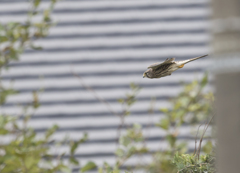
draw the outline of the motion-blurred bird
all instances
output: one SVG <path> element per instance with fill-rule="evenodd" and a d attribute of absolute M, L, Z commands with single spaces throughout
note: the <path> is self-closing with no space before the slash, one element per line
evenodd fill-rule
<path fill-rule="evenodd" d="M 155 78 L 159 78 L 171 75 L 171 73 L 179 69 L 179 68 L 183 68 L 186 63 L 196 60 L 204 57 L 208 55 L 204 55 L 199 57 L 198 57 L 187 60 L 179 61 L 175 61 L 174 62 L 175 58 L 170 58 L 172 59 L 167 58 L 164 62 L 159 63 L 155 63 L 149 66 L 147 70 L 143 73 L 143 78 L 145 78 L 146 77 L 151 79 Z"/>

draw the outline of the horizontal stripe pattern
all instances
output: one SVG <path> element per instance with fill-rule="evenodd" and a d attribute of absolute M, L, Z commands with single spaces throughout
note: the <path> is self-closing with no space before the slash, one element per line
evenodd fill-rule
<path fill-rule="evenodd" d="M 52 139 L 59 142 L 66 136 L 74 140 L 80 139 L 84 132 L 88 132 L 89 140 L 78 149 L 76 155 L 82 165 L 89 160 L 95 161 L 98 165 L 102 165 L 104 161 L 114 164 L 114 152 L 116 148 L 117 132 L 120 122 L 119 118 L 112 114 L 109 110 L 81 85 L 81 81 L 72 74 L 78 74 L 87 85 L 94 89 L 99 96 L 107 101 L 118 115 L 123 110 L 117 100 L 124 97 L 126 93 L 130 92 L 129 83 L 134 82 L 142 88 L 137 101 L 130 110 L 132 114 L 126 118 L 126 124 L 123 128 L 123 134 L 132 123 L 138 123 L 142 125 L 147 144 L 152 152 L 167 148 L 167 143 L 164 139 L 164 132 L 153 125 L 163 117 L 163 113 L 159 112 L 159 108 L 170 107 L 168 99 L 179 93 L 182 88 L 180 81 L 189 82 L 202 76 L 203 72 L 210 67 L 211 63 L 208 57 L 190 63 L 170 76 L 155 80 L 143 79 L 142 74 L 152 63 L 164 61 L 166 58 L 173 57 L 180 61 L 209 53 L 209 43 L 210 38 L 208 17 L 212 13 L 208 8 L 208 0 L 198 0 L 191 2 L 187 0 L 153 1 L 80 1 L 72 0 L 58 2 L 52 16 L 57 25 L 50 30 L 50 35 L 46 38 L 36 41 L 36 44 L 45 48 L 41 51 L 26 50 L 18 62 L 9 63 L 10 68 L 1 74 L 3 86 L 15 88 L 19 93 L 9 97 L 5 105 L 1 106 L 1 113 L 9 113 L 20 117 L 19 124 L 20 126 L 23 112 L 22 107 L 32 103 L 32 91 L 39 91 L 40 108 L 36 110 L 29 108 L 28 112 L 34 114 L 28 125 L 34 127 L 40 138 L 49 126 L 50 127 L 54 124 L 59 124 L 60 128 Z M 5 23 L 12 21 L 25 22 L 28 6 L 25 0 L 1 0 L 0 5 L 0 22 Z M 190 125 L 186 124 L 180 129 L 179 140 L 188 142 L 190 151 L 194 149 L 194 138 L 191 134 Z M 52 153 L 57 154 L 61 151 L 66 153 L 66 160 L 68 156 L 67 146 L 57 148 L 50 144 Z M 134 157 L 127 162 L 125 166 L 137 165 L 139 158 Z M 150 103 L 153 96 L 156 100 L 153 113 L 149 114 Z M 151 161 L 151 154 L 143 155 L 146 164 Z M 48 6 L 48 2 L 44 0 L 39 9 L 43 9 Z M 11 140 L 11 136 L 0 138 L 6 142 Z M 35 21 L 41 20 L 37 16 Z M 72 168 L 76 171 L 79 168 Z"/>

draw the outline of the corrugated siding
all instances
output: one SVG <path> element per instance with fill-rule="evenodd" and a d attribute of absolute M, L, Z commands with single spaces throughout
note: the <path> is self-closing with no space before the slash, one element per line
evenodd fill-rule
<path fill-rule="evenodd" d="M 116 145 L 117 130 L 120 120 L 109 112 L 107 108 L 93 97 L 80 83 L 78 79 L 72 75 L 72 71 L 78 73 L 87 85 L 91 86 L 101 97 L 108 101 L 114 110 L 120 111 L 121 107 L 116 99 L 122 98 L 129 89 L 129 83 L 134 82 L 143 88 L 138 97 L 138 102 L 131 108 L 132 114 L 126 120 L 126 124 L 139 123 L 143 125 L 148 145 L 152 151 L 165 148 L 167 144 L 162 140 L 165 133 L 152 125 L 162 117 L 157 108 L 168 106 L 168 98 L 175 95 L 181 90 L 180 81 L 190 82 L 197 77 L 201 77 L 202 73 L 206 70 L 210 60 L 206 58 L 192 62 L 168 77 L 155 80 L 143 79 L 142 75 L 147 66 L 155 62 L 162 61 L 169 57 L 176 57 L 177 61 L 209 53 L 209 41 L 210 37 L 208 33 L 209 23 L 208 17 L 210 13 L 208 6 L 208 1 L 204 0 L 191 1 L 187 0 L 153 1 L 78 1 L 71 0 L 58 2 L 52 18 L 57 22 L 56 27 L 52 28 L 49 37 L 38 41 L 37 44 L 43 46 L 44 50 L 40 51 L 27 50 L 21 57 L 20 61 L 12 63 L 10 69 L 2 74 L 4 85 L 12 85 L 10 81 L 14 80 L 13 85 L 20 93 L 9 98 L 6 104 L 0 111 L 16 114 L 21 114 L 21 106 L 15 106 L 19 103 L 25 105 L 32 101 L 31 90 L 45 89 L 40 94 L 41 107 L 36 111 L 30 123 L 40 134 L 53 124 L 58 124 L 60 129 L 53 138 L 60 140 L 67 134 L 73 139 L 79 139 L 85 131 L 89 133 L 89 140 L 77 150 L 77 156 L 83 164 L 90 159 L 101 165 L 103 161 L 114 162 L 114 153 Z M 26 1 L 0 0 L 0 22 L 5 23 L 11 21 L 24 21 L 27 8 Z M 190 144 L 194 146 L 194 140 L 189 138 L 190 129 L 187 125 L 181 129 L 180 136 L 181 140 L 189 140 Z M 151 115 L 148 114 L 151 97 L 156 97 L 155 113 Z M 52 152 L 69 151 L 65 147 L 56 149 L 52 148 Z M 127 163 L 134 164 L 139 158 L 134 158 Z M 150 159 L 150 155 L 145 157 L 146 161 Z M 42 8 L 48 4 L 44 1 Z"/>

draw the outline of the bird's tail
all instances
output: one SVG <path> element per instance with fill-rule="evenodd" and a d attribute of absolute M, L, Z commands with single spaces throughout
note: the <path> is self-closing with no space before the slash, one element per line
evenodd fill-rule
<path fill-rule="evenodd" d="M 194 58 L 182 61 L 179 62 L 179 64 L 183 65 L 192 61 L 202 58 L 206 56 L 208 56 L 208 54 Z"/>

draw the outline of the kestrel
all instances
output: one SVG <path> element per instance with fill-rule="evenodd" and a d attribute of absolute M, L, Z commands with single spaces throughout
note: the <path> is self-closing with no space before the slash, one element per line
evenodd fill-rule
<path fill-rule="evenodd" d="M 172 59 L 167 58 L 164 62 L 159 63 L 159 62 L 153 64 L 148 67 L 148 71 L 147 69 L 143 74 L 143 78 L 144 78 L 146 77 L 151 79 L 155 78 L 159 78 L 171 75 L 171 73 L 179 69 L 179 68 L 183 68 L 186 63 L 196 60 L 204 57 L 208 55 L 204 55 L 199 57 L 198 57 L 187 60 L 179 61 L 175 61 L 174 62 L 175 58 L 170 58 Z"/>

